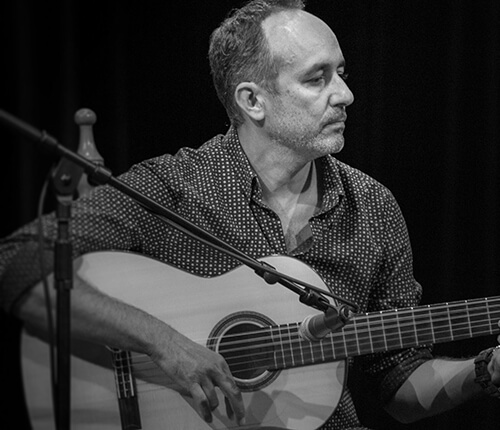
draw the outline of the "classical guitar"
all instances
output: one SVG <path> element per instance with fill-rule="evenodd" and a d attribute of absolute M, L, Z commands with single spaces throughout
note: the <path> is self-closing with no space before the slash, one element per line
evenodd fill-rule
<path fill-rule="evenodd" d="M 75 274 L 107 294 L 138 307 L 163 320 L 191 339 L 219 352 L 225 357 L 242 391 L 247 413 L 247 428 L 317 429 L 330 417 L 339 401 L 346 381 L 346 358 L 381 351 L 392 350 L 424 344 L 445 342 L 497 333 L 500 316 L 500 297 L 494 297 L 356 315 L 342 328 L 319 342 L 304 341 L 298 334 L 299 323 L 307 316 L 318 312 L 299 302 L 296 294 L 279 285 L 268 285 L 246 267 L 240 267 L 219 277 L 203 278 L 182 271 L 150 258 L 132 253 L 108 251 L 87 254 L 75 261 Z M 74 341 L 72 347 L 71 376 L 71 426 L 72 430 L 95 429 L 169 429 L 180 430 L 237 428 L 236 424 L 225 416 L 224 407 L 219 407 L 211 424 L 205 423 L 191 406 L 190 400 L 177 393 L 168 379 L 146 356 L 126 351 L 111 351 L 107 348 Z M 29 333 L 22 332 L 22 371 L 27 405 L 34 430 L 54 428 L 50 388 L 49 350 L 46 343 Z M 321 288 L 327 289 L 320 277 L 308 266 L 290 257 L 277 256 L 262 259 L 282 272 Z M 225 405 L 221 395 L 220 404 Z"/>

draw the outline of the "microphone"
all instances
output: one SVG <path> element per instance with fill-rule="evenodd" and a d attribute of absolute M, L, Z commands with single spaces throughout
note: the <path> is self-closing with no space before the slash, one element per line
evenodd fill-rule
<path fill-rule="evenodd" d="M 319 341 L 330 333 L 343 327 L 347 322 L 349 315 L 349 311 L 346 306 L 342 306 L 339 308 L 330 307 L 324 314 L 310 315 L 304 318 L 298 329 L 299 334 L 304 340 L 315 341 Z"/>

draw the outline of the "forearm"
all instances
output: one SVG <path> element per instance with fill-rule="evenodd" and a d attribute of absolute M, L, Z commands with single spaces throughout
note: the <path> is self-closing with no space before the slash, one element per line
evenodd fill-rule
<path fill-rule="evenodd" d="M 426 362 L 416 369 L 399 389 L 391 402 L 386 406 L 386 410 L 395 418 L 402 422 L 411 422 L 449 410 L 477 396 L 482 395 L 482 391 L 478 384 L 474 382 L 475 375 L 473 359 L 466 360 L 434 359 Z"/>
<path fill-rule="evenodd" d="M 212 419 L 212 412 L 219 404 L 215 389 L 217 385 L 230 403 L 227 414 L 231 419 L 234 415 L 239 422 L 244 418 L 244 408 L 241 395 L 231 375 L 229 367 L 221 355 L 189 339 L 161 320 L 139 309 L 108 296 L 76 279 L 71 292 L 71 335 L 76 338 L 125 350 L 130 350 L 149 355 L 155 364 L 164 371 L 168 378 L 172 388 L 193 398 L 195 408 L 203 419 L 210 423 Z M 44 304 L 45 300 L 42 285 L 37 285 L 34 289 L 30 290 L 18 307 L 18 315 L 25 323 L 27 329 L 42 338 L 47 324 L 47 315 Z M 54 302 L 54 288 L 50 287 L 51 302 Z"/>
<path fill-rule="evenodd" d="M 108 296 L 85 284 L 75 277 L 70 293 L 71 311 L 71 336 L 78 339 L 122 349 L 134 351 L 151 355 L 154 351 L 155 346 L 162 344 L 169 344 L 169 338 L 176 335 L 173 329 L 166 324 L 141 310 Z M 24 323 L 27 330 L 41 338 L 46 338 L 48 317 L 45 302 L 45 294 L 41 284 L 38 284 L 25 295 L 17 310 L 17 314 Z M 50 297 L 52 317 L 55 322 L 55 287 L 50 283 L 48 291 Z"/>

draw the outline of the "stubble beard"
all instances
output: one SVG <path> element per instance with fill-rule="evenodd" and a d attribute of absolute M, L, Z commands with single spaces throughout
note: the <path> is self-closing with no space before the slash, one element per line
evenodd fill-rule
<path fill-rule="evenodd" d="M 325 135 L 322 130 L 313 132 L 309 129 L 304 128 L 290 127 L 284 124 L 280 124 L 274 131 L 270 133 L 270 137 L 277 145 L 287 149 L 292 150 L 304 156 L 314 159 L 329 154 L 339 153 L 344 147 L 344 140 L 343 131 L 336 131 Z"/>

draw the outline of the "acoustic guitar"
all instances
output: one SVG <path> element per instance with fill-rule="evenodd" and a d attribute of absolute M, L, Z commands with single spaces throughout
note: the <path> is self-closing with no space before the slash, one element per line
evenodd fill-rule
<path fill-rule="evenodd" d="M 169 324 L 189 338 L 219 352 L 225 357 L 242 392 L 246 411 L 246 429 L 317 429 L 332 415 L 340 399 L 347 376 L 346 358 L 377 352 L 496 334 L 500 317 L 500 296 L 362 314 L 352 317 L 344 327 L 316 342 L 305 341 L 297 331 L 304 318 L 319 312 L 299 302 L 297 295 L 280 285 L 269 285 L 244 265 L 218 277 L 204 279 L 148 257 L 128 252 L 105 251 L 87 254 L 75 260 L 75 275 L 107 294 L 144 310 Z M 71 430 L 141 429 L 156 430 L 232 429 L 239 428 L 234 421 L 227 419 L 223 405 L 215 411 L 213 423 L 208 424 L 202 420 L 192 406 L 190 399 L 179 394 L 168 379 L 147 356 L 127 351 L 119 351 L 74 340 L 72 344 L 71 373 Z M 55 429 L 50 387 L 51 380 L 48 344 L 24 330 L 22 334 L 21 355 L 23 380 L 27 405 L 34 430 Z M 275 256 L 261 259 L 281 272 L 326 290 L 325 282 L 307 265 L 291 257 Z M 223 395 L 219 392 L 219 404 L 224 405 Z"/>

